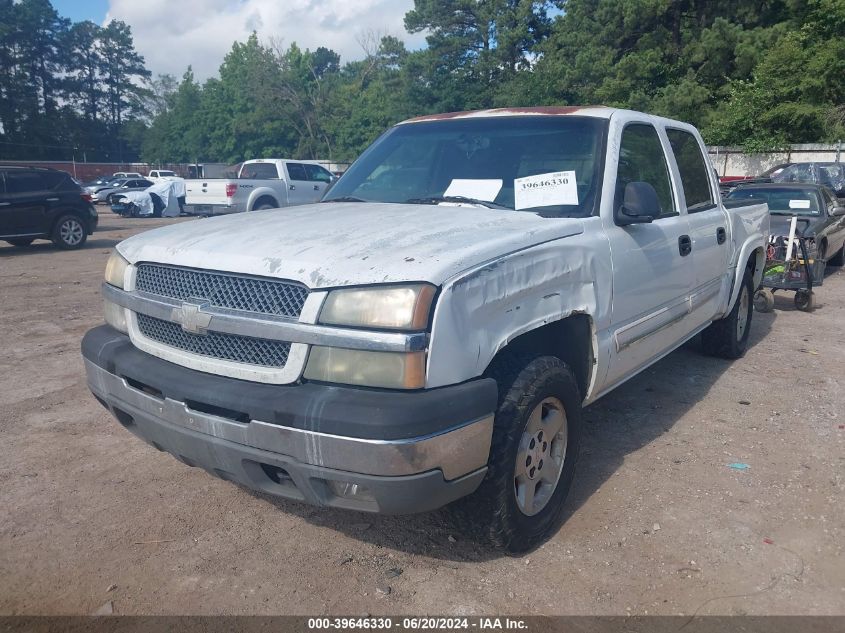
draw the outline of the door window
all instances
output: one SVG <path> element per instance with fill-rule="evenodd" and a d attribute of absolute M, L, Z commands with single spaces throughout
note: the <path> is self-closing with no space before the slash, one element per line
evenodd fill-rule
<path fill-rule="evenodd" d="M 319 165 L 311 164 L 303 164 L 308 180 L 316 182 L 330 183 L 332 179 L 331 173 L 327 170 Z"/>
<path fill-rule="evenodd" d="M 309 179 L 308 178 L 304 167 L 302 164 L 294 163 L 288 163 L 287 166 L 288 172 L 291 180 L 305 181 Z"/>
<path fill-rule="evenodd" d="M 702 211 L 713 207 L 715 203 L 711 192 L 708 167 L 696 138 L 688 132 L 677 129 L 668 129 L 667 133 L 678 167 L 685 196 L 687 211 L 691 213 Z"/>
<path fill-rule="evenodd" d="M 622 206 L 626 185 L 632 182 L 645 182 L 652 185 L 657 193 L 660 209 L 660 218 L 678 214 L 674 204 L 668 166 L 660 139 L 655 128 L 648 124 L 631 124 L 624 128 L 621 142 L 615 196 L 615 206 L 617 210 Z"/>

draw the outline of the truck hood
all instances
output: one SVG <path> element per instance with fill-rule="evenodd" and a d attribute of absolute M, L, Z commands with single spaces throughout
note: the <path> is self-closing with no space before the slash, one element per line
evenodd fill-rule
<path fill-rule="evenodd" d="M 367 203 L 323 203 L 191 221 L 149 231 L 126 240 L 118 245 L 117 250 L 132 263 L 145 261 L 295 280 L 315 289 L 379 283 L 425 281 L 439 285 L 464 270 L 527 247 L 584 232 L 582 220 L 567 218 L 543 218 L 531 213 L 463 206 Z"/>

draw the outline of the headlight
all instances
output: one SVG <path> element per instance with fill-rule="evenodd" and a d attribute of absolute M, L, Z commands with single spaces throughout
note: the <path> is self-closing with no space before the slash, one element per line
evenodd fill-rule
<path fill-rule="evenodd" d="M 425 352 L 404 353 L 394 352 L 373 352 L 316 346 L 311 349 L 304 375 L 308 379 L 327 382 L 397 389 L 416 389 L 425 387 Z"/>
<path fill-rule="evenodd" d="M 129 265 L 128 261 L 124 258 L 115 250 L 111 255 L 108 261 L 105 272 L 105 281 L 109 284 L 125 290 L 124 283 L 127 269 Z"/>
<path fill-rule="evenodd" d="M 126 334 L 128 331 L 127 324 L 125 315 L 126 309 L 108 300 L 104 300 L 104 319 L 106 323 L 115 329 Z"/>
<path fill-rule="evenodd" d="M 436 290 L 434 286 L 427 284 L 416 284 L 405 286 L 391 286 L 354 289 L 341 289 L 330 292 L 320 314 L 319 322 L 323 324 L 409 330 L 418 330 L 425 329 L 428 323 L 432 303 Z"/>

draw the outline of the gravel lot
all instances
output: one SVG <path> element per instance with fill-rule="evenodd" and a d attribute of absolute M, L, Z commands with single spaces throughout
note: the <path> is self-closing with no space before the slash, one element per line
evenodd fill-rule
<path fill-rule="evenodd" d="M 775 314 L 754 314 L 751 349 L 744 359 L 733 363 L 700 356 L 697 342 L 690 343 L 587 410 L 585 441 L 564 527 L 545 545 L 525 557 L 508 557 L 478 547 L 470 536 L 453 529 L 446 512 L 410 517 L 385 517 L 318 509 L 253 493 L 181 464 L 138 440 L 113 421 L 87 390 L 78 346 L 84 331 L 102 321 L 98 291 L 109 250 L 124 237 L 173 220 L 121 219 L 101 210 L 101 229 L 82 251 L 59 252 L 44 241 L 22 250 L 0 244 L 0 376 L 0 614 L 87 614 L 108 605 L 118 614 L 718 614 L 845 614 L 845 502 L 845 394 L 845 274 L 832 270 L 818 296 L 820 306 L 812 315 L 793 310 L 791 294 L 778 297 Z M 735 461 L 750 465 L 746 471 L 730 468 Z"/>

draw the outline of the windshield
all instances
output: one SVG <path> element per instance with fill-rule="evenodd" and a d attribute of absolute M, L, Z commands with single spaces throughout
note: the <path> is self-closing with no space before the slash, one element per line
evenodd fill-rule
<path fill-rule="evenodd" d="M 599 195 L 607 121 L 588 117 L 505 116 L 431 121 L 399 125 L 388 131 L 362 155 L 327 194 L 324 201 L 357 199 L 376 202 L 435 204 L 442 202 L 473 201 L 487 206 L 535 212 L 548 217 L 584 217 L 593 214 Z"/>
<path fill-rule="evenodd" d="M 732 199 L 760 199 L 768 203 L 770 213 L 806 216 L 820 215 L 820 205 L 818 195 L 814 189 L 795 187 L 797 188 L 741 188 L 733 191 L 727 198 Z"/>

